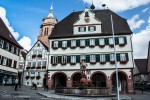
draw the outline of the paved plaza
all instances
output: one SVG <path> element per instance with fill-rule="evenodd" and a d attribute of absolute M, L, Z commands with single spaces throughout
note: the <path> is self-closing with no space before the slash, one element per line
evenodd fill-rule
<path fill-rule="evenodd" d="M 22 86 L 21 88 L 18 88 L 18 91 L 14 91 L 14 90 L 12 86 L 0 86 L 0 100 L 116 100 L 116 98 L 112 97 L 83 97 L 67 96 L 59 95 L 55 94 L 53 90 L 46 91 L 45 92 L 43 88 L 37 88 L 37 90 L 31 90 L 31 88 L 26 86 Z M 136 91 L 136 95 L 120 95 L 121 100 L 149 100 L 150 96 L 150 92 L 145 92 L 145 90 L 143 94 L 142 95 L 141 91 Z"/>

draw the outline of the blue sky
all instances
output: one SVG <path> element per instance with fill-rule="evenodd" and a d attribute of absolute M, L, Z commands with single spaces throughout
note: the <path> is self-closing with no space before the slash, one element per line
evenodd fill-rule
<path fill-rule="evenodd" d="M 7 25 L 19 43 L 25 47 L 25 49 L 29 49 L 36 41 L 36 37 L 39 35 L 40 29 L 40 25 L 42 24 L 42 20 L 43 18 L 48 16 L 49 10 L 52 3 L 52 0 L 0 0 L 0 16 L 4 21 Z M 133 35 L 133 42 L 134 54 L 135 58 L 145 58 L 147 53 L 148 42 L 150 41 L 150 7 L 150 0 L 93 0 L 93 2 L 96 7 L 96 9 L 100 9 L 100 10 L 104 9 L 101 5 L 105 3 L 109 9 L 115 12 L 119 15 L 127 19 L 132 30 L 134 34 Z M 92 2 L 92 0 L 53 0 L 54 16 L 57 17 L 58 21 L 62 20 L 65 17 L 69 14 L 74 11 L 83 11 L 86 6 L 89 7 Z M 142 51 L 144 50 L 147 52 Z M 139 52 L 142 52 L 142 54 Z"/>

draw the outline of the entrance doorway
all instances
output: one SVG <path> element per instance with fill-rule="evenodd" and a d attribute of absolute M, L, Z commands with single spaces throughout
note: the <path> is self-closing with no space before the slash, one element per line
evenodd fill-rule
<path fill-rule="evenodd" d="M 125 74 L 121 72 L 118 72 L 118 87 L 120 92 L 124 92 L 124 94 L 127 90 L 127 78 Z M 117 89 L 116 78 L 116 74 L 115 72 L 112 76 L 112 91 L 116 91 Z"/>
<path fill-rule="evenodd" d="M 61 73 L 56 73 L 53 77 L 54 84 L 52 85 L 55 87 L 66 87 L 66 81 L 67 79 L 65 75 Z"/>
<path fill-rule="evenodd" d="M 72 78 L 73 84 L 73 85 L 80 82 L 81 78 L 81 73 L 75 73 Z"/>
<path fill-rule="evenodd" d="M 92 84 L 96 87 L 106 87 L 106 78 L 104 74 L 100 73 L 95 73 L 92 77 Z"/>

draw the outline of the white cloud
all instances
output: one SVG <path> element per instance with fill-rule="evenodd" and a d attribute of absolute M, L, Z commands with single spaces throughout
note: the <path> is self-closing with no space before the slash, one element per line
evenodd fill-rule
<path fill-rule="evenodd" d="M 118 12 L 124 11 L 138 7 L 142 5 L 146 5 L 146 4 L 150 3 L 150 0 L 93 0 L 93 2 L 97 9 L 98 8 L 102 8 L 102 4 L 106 4 L 107 7 L 112 10 Z M 92 3 L 92 0 L 81 0 L 84 2 L 90 4 Z"/>
<path fill-rule="evenodd" d="M 145 8 L 145 9 L 141 11 L 144 13 L 150 9 L 148 8 Z"/>
<path fill-rule="evenodd" d="M 6 12 L 5 8 L 4 8 L 0 6 L 0 16 L 4 22 L 5 24 L 8 28 L 16 40 L 18 40 L 19 36 L 19 33 L 14 31 L 13 27 L 11 26 L 6 16 Z M 29 37 L 23 36 L 23 38 L 22 38 L 18 41 L 22 47 L 26 49 L 27 50 L 28 50 L 32 47 L 31 44 L 31 39 Z"/>
<path fill-rule="evenodd" d="M 144 22 L 145 24 L 145 21 L 141 19 L 140 21 L 139 16 L 137 13 L 136 15 L 134 15 L 130 20 L 129 18 L 128 23 L 132 31 L 138 28 L 140 28 L 140 27 Z"/>
<path fill-rule="evenodd" d="M 11 27 L 13 26 L 10 26 L 10 24 L 7 18 L 6 17 L 6 12 L 5 8 L 1 7 L 0 8 L 0 16 L 4 22 L 6 26 L 7 26 L 9 30 L 17 41 L 18 37 L 19 37 L 19 33 L 14 31 L 15 30 Z"/>
<path fill-rule="evenodd" d="M 150 30 L 150 18 L 149 16 L 148 23 L 149 23 L 146 28 L 138 33 L 134 34 L 133 35 L 132 39 L 133 43 L 133 48 L 134 58 L 147 58 L 148 46 L 150 39 L 150 32 L 149 34 Z"/>
<path fill-rule="evenodd" d="M 31 43 L 31 39 L 29 37 L 23 36 L 23 38 L 22 38 L 18 41 L 19 43 L 24 49 L 29 50 L 30 50 L 31 46 L 32 48 Z"/>

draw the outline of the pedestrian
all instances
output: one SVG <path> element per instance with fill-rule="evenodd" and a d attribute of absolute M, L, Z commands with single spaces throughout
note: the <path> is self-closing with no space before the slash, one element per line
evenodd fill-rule
<path fill-rule="evenodd" d="M 3 78 L 3 82 L 2 83 L 4 87 L 5 84 L 5 80 Z"/>
<path fill-rule="evenodd" d="M 15 81 L 15 89 L 13 90 L 17 91 L 18 83 L 18 78 L 16 78 Z"/>

